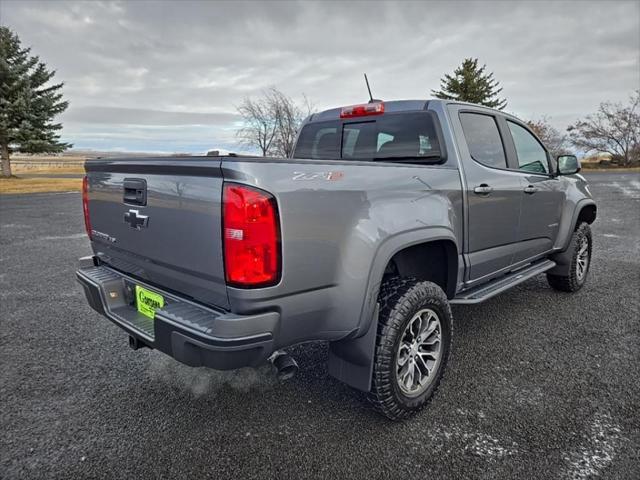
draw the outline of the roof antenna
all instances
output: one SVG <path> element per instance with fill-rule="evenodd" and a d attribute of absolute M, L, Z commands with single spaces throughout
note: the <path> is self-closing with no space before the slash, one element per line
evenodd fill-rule
<path fill-rule="evenodd" d="M 372 103 L 381 102 L 381 100 L 375 99 L 372 96 L 371 90 L 370 87 L 366 73 L 364 73 L 364 76 L 370 99 L 368 103 Z"/>

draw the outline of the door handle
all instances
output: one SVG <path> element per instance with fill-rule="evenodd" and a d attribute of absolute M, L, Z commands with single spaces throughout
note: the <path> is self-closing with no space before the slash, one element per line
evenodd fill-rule
<path fill-rule="evenodd" d="M 486 195 L 490 194 L 493 190 L 494 189 L 490 186 L 486 184 L 482 184 L 480 185 L 475 187 L 474 189 L 474 193 L 482 195 Z"/>
<path fill-rule="evenodd" d="M 123 184 L 124 193 L 123 198 L 124 203 L 134 205 L 146 206 L 147 200 L 147 185 L 145 179 L 125 178 Z"/>
<path fill-rule="evenodd" d="M 528 194 L 533 194 L 537 192 L 538 190 L 538 188 L 531 185 L 528 185 L 524 190 L 525 193 Z"/>

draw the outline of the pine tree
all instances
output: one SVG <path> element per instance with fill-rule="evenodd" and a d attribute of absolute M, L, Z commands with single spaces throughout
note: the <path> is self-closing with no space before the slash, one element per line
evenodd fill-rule
<path fill-rule="evenodd" d="M 63 151 L 72 145 L 59 142 L 59 132 L 62 127 L 60 123 L 53 123 L 54 117 L 64 111 L 68 106 L 68 102 L 62 100 L 61 88 L 63 83 L 49 84 L 56 72 L 48 70 L 38 56 L 30 56 L 31 48 L 23 48 L 17 35 L 8 28 L 1 25 L 0 30 L 0 147 L 2 171 L 2 176 L 11 177 L 10 154 L 15 151 L 27 153 L 54 153 Z"/>
<path fill-rule="evenodd" d="M 469 102 L 501 110 L 505 108 L 508 102 L 505 99 L 497 98 L 502 89 L 497 81 L 493 77 L 493 73 L 485 74 L 486 65 L 478 67 L 478 59 L 468 58 L 463 61 L 461 66 L 456 69 L 452 75 L 446 74 L 441 81 L 441 91 L 432 90 L 432 94 L 437 98 Z"/>

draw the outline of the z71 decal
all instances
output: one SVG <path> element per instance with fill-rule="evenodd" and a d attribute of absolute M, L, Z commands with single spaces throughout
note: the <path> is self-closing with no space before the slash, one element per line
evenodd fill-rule
<path fill-rule="evenodd" d="M 319 180 L 336 181 L 342 179 L 344 176 L 344 172 L 340 171 L 330 171 L 328 172 L 295 172 L 291 180 Z"/>

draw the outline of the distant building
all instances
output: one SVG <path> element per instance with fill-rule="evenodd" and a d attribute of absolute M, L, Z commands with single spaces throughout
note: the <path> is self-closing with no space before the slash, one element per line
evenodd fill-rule
<path fill-rule="evenodd" d="M 598 153 L 592 155 L 586 156 L 581 159 L 581 163 L 586 166 L 607 165 L 612 162 L 612 155 L 608 153 Z"/>
<path fill-rule="evenodd" d="M 581 162 L 588 163 L 597 163 L 603 160 L 608 161 L 612 160 L 612 155 L 608 153 L 598 153 L 592 155 L 586 156 L 581 159 Z"/>

